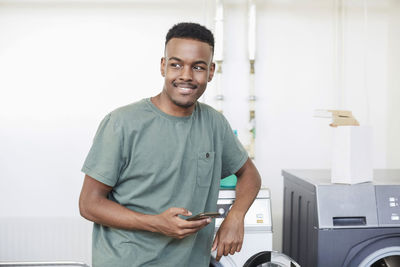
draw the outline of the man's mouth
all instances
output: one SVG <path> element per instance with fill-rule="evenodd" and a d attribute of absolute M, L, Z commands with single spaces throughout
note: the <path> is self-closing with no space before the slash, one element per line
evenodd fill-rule
<path fill-rule="evenodd" d="M 193 90 L 197 89 L 197 86 L 190 83 L 173 83 L 174 87 L 178 88 L 178 89 L 181 94 L 189 94 L 193 92 Z"/>

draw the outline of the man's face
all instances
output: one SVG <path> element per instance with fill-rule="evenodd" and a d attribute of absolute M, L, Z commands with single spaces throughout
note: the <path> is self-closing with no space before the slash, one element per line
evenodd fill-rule
<path fill-rule="evenodd" d="M 164 86 L 163 90 L 171 104 L 183 108 L 188 108 L 192 107 L 204 92 L 208 83 L 213 77 L 215 67 L 212 61 L 212 49 L 210 45 L 204 42 L 190 39 L 172 38 L 167 44 L 165 50 L 165 57 L 161 59 L 161 73 L 164 78 Z"/>

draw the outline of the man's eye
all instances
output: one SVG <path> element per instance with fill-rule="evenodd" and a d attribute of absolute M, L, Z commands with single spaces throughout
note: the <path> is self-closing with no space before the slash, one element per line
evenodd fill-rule
<path fill-rule="evenodd" d="M 204 67 L 198 66 L 194 66 L 193 69 L 197 71 L 203 71 L 206 69 Z"/>
<path fill-rule="evenodd" d="M 181 68 L 181 65 L 177 63 L 172 63 L 169 65 L 173 68 L 174 68 L 178 69 Z"/>

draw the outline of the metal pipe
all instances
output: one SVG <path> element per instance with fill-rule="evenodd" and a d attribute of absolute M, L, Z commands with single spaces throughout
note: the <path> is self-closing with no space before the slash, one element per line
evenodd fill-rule
<path fill-rule="evenodd" d="M 221 0 L 216 0 L 216 6 L 215 27 L 215 43 L 214 56 L 214 60 L 218 61 L 222 61 L 223 59 L 223 33 L 224 29 L 223 24 L 224 17 L 223 16 L 223 1 Z"/>
<path fill-rule="evenodd" d="M 215 75 L 216 81 L 216 108 L 219 112 L 223 112 L 223 104 L 224 97 L 222 91 L 222 74 L 223 52 L 223 0 L 216 0 L 216 6 L 215 29 L 215 42 L 214 59 L 216 62 L 216 71 Z"/>
<path fill-rule="evenodd" d="M 247 146 L 247 150 L 249 154 L 250 158 L 255 159 L 255 138 L 256 134 L 255 111 L 255 103 L 256 99 L 255 92 L 255 61 L 256 39 L 256 6 L 254 0 L 249 0 L 248 3 L 248 53 L 250 66 L 249 83 L 249 142 Z"/>

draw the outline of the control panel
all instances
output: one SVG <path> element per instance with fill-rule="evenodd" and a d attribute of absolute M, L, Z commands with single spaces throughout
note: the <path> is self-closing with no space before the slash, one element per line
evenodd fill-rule
<path fill-rule="evenodd" d="M 385 226 L 389 227 L 394 226 L 400 226 L 400 185 L 376 185 L 375 188 L 376 197 L 377 205 L 378 221 L 380 226 Z"/>

